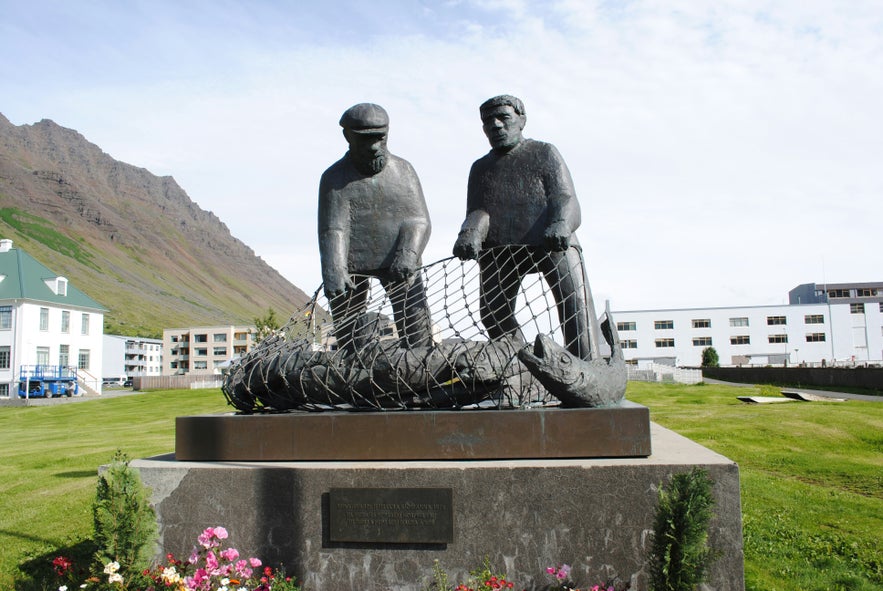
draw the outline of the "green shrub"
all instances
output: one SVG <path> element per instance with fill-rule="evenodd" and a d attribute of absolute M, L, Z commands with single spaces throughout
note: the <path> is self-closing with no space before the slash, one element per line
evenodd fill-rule
<path fill-rule="evenodd" d="M 711 490 L 712 483 L 705 470 L 694 467 L 689 473 L 674 474 L 668 487 L 660 487 L 659 502 L 655 516 L 650 561 L 650 591 L 692 591 L 701 583 L 705 581 L 708 567 L 713 559 L 713 551 L 707 546 L 708 526 L 711 519 L 714 500 Z"/>
<path fill-rule="evenodd" d="M 143 486 L 139 474 L 129 466 L 129 458 L 118 449 L 106 470 L 99 476 L 96 495 L 93 505 L 94 540 L 97 547 L 95 556 L 99 572 L 108 563 L 117 561 L 122 572 L 137 573 L 148 567 L 154 554 L 158 533 L 155 513 L 149 502 L 149 491 Z"/>

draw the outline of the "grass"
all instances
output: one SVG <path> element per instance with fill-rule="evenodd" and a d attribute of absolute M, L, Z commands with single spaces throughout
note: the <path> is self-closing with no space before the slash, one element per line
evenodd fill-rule
<path fill-rule="evenodd" d="M 736 395 L 775 395 L 779 390 L 768 387 L 738 388 L 720 385 L 689 386 L 629 383 L 628 399 L 649 406 L 652 420 L 736 461 L 740 468 L 746 579 L 746 589 L 759 591 L 804 590 L 860 590 L 883 589 L 883 551 L 880 543 L 883 517 L 883 403 L 855 401 L 750 405 L 737 401 Z"/>
<path fill-rule="evenodd" d="M 121 449 L 133 458 L 171 452 L 174 448 L 174 416 L 225 411 L 229 409 L 219 390 L 187 390 L 162 392 L 52 406 L 7 407 L 0 409 L 0 521 L 0 590 L 13 589 L 15 580 L 23 577 L 18 566 L 62 549 L 83 552 L 82 543 L 92 535 L 91 503 L 97 482 L 97 467 L 109 462 L 116 450 Z"/>
<path fill-rule="evenodd" d="M 651 408 L 651 419 L 735 460 L 740 466 L 745 545 L 746 588 L 750 591 L 883 590 L 883 561 L 879 541 L 883 523 L 883 404 L 874 402 L 792 403 L 777 405 L 746 405 L 735 400 L 737 395 L 772 395 L 772 388 L 737 388 L 720 385 L 691 386 L 629 383 L 628 398 Z M 60 551 L 87 556 L 97 466 L 108 462 L 117 448 L 136 458 L 172 451 L 174 445 L 174 416 L 229 410 L 218 390 L 160 392 L 49 407 L 0 408 L 0 549 L 0 589 L 41 589 L 40 585 L 26 582 L 24 573 L 35 573 Z"/>

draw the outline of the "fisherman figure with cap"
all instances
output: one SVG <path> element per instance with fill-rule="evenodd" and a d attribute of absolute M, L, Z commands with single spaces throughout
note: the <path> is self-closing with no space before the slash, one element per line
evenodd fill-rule
<path fill-rule="evenodd" d="M 368 342 L 362 335 L 370 277 L 377 277 L 390 299 L 401 345 L 408 348 L 431 345 L 432 339 L 431 322 L 423 283 L 419 271 L 422 264 L 421 257 L 430 236 L 431 226 L 428 211 L 418 177 L 410 163 L 387 150 L 388 114 L 381 106 L 363 102 L 346 110 L 339 121 L 350 150 L 322 174 L 319 191 L 318 222 L 319 244 L 324 290 L 330 305 L 338 347 L 349 352 L 357 351 Z"/>
<path fill-rule="evenodd" d="M 599 353 L 594 307 L 575 233 L 581 221 L 581 214 L 570 172 L 557 149 L 551 144 L 522 137 L 527 115 L 522 101 L 514 96 L 501 95 L 487 100 L 480 107 L 483 129 L 491 147 L 490 152 L 474 162 L 469 174 L 467 193 L 467 214 L 453 249 L 453 254 L 463 260 L 477 259 L 480 269 L 480 311 L 482 322 L 492 340 L 508 336 L 523 341 L 524 337 L 515 315 L 516 300 L 523 277 L 531 273 L 542 273 L 555 299 L 567 349 L 577 358 L 588 360 Z"/>

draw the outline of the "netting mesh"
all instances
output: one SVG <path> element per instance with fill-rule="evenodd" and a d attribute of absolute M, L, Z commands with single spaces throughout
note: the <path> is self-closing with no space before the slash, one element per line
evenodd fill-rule
<path fill-rule="evenodd" d="M 422 267 L 409 283 L 356 275 L 346 295 L 327 300 L 321 286 L 307 305 L 295 312 L 287 323 L 232 365 L 222 387 L 229 403 L 244 413 L 288 410 L 521 407 L 558 404 L 518 359 L 517 353 L 539 334 L 548 335 L 576 356 L 587 360 L 598 356 L 597 325 L 581 251 L 573 246 L 568 251 L 550 253 L 528 246 L 507 246 L 484 250 L 477 262 L 449 258 Z"/>

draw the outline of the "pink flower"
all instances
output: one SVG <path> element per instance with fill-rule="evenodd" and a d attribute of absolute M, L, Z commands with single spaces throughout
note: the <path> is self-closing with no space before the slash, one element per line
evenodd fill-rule
<path fill-rule="evenodd" d="M 219 539 L 224 539 L 228 538 L 228 533 L 226 529 L 223 527 L 219 526 L 215 528 L 214 527 L 214 532 L 215 536 Z"/>
<path fill-rule="evenodd" d="M 253 557 L 252 557 L 248 559 L 251 566 L 255 568 L 260 567 L 262 564 L 261 560 L 257 558 Z"/>
<path fill-rule="evenodd" d="M 247 579 L 251 577 L 253 573 L 253 570 L 247 566 L 247 560 L 240 560 L 236 562 L 235 568 L 238 574 L 242 577 Z"/>
<path fill-rule="evenodd" d="M 556 570 L 556 568 L 554 567 L 548 567 L 547 566 L 546 571 L 548 574 L 555 574 Z"/>
<path fill-rule="evenodd" d="M 195 564 L 197 563 L 199 559 L 199 555 L 198 551 L 195 547 L 188 559 L 188 563 L 191 564 Z"/>
<path fill-rule="evenodd" d="M 231 562 L 236 561 L 239 557 L 239 553 L 237 549 L 233 548 L 228 548 L 220 552 L 220 557 L 225 560 Z"/>
<path fill-rule="evenodd" d="M 219 563 L 216 555 L 210 550 L 206 555 L 205 559 L 206 569 L 211 575 L 217 574 Z"/>

